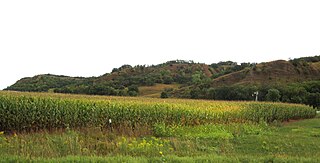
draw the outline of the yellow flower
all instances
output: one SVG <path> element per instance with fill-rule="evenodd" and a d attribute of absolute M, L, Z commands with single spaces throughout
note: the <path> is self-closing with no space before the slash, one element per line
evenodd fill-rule
<path fill-rule="evenodd" d="M 1 130 L 0 135 L 3 135 L 4 133 L 4 131 L 2 131 Z"/>
<path fill-rule="evenodd" d="M 163 152 L 161 151 L 158 153 L 161 155 L 163 155 Z"/>

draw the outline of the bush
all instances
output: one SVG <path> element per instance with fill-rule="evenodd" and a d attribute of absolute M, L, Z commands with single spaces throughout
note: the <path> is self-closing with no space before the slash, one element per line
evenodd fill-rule
<path fill-rule="evenodd" d="M 280 100 L 281 94 L 280 96 L 280 91 L 276 89 L 269 89 L 267 95 L 266 96 L 266 100 L 269 101 L 278 102 Z"/>

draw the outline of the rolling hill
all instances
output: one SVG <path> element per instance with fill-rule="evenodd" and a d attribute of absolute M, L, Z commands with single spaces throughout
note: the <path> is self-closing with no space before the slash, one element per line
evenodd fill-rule
<path fill-rule="evenodd" d="M 295 83 L 299 83 L 307 81 L 318 81 L 320 78 L 320 56 L 308 57 L 299 58 L 288 61 L 282 60 L 260 63 L 244 63 L 238 64 L 235 62 L 229 61 L 210 64 L 196 63 L 192 61 L 177 60 L 151 66 L 141 65 L 134 66 L 128 65 L 124 65 L 118 68 L 114 68 L 112 72 L 104 74 L 98 77 L 92 77 L 88 78 L 63 76 L 59 75 L 45 74 L 21 79 L 4 90 L 22 91 L 43 92 L 71 93 L 80 94 L 87 94 L 129 96 L 134 96 L 139 95 L 153 97 L 159 97 L 161 92 L 168 91 L 169 96 L 192 98 L 207 98 L 208 91 L 201 96 L 192 96 L 193 90 L 198 91 L 206 91 L 210 88 L 241 86 L 255 85 L 256 86 L 266 85 L 270 86 L 275 85 L 285 85 Z"/>

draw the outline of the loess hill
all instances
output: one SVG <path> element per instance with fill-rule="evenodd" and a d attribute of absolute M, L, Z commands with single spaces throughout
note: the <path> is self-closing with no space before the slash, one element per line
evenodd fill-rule
<path fill-rule="evenodd" d="M 81 77 L 73 77 L 47 74 L 28 77 L 21 79 L 4 90 L 22 91 L 43 92 L 72 93 L 79 94 L 111 95 L 126 96 L 135 96 L 139 95 L 153 97 L 159 96 L 164 90 L 170 92 L 172 96 L 179 97 L 190 97 L 190 88 L 201 87 L 212 88 L 218 88 L 223 86 L 244 85 L 274 85 L 296 83 L 306 81 L 314 81 L 320 79 L 320 56 L 314 57 L 307 57 L 290 60 L 291 61 L 280 60 L 262 63 L 243 63 L 239 64 L 229 61 L 210 64 L 211 65 L 182 60 L 170 61 L 162 64 L 149 66 L 143 65 L 132 66 L 128 65 L 124 65 L 118 68 L 114 68 L 111 73 L 107 73 L 98 77 L 91 77 L 87 78 Z M 187 89 L 188 96 L 180 95 L 186 92 Z"/>

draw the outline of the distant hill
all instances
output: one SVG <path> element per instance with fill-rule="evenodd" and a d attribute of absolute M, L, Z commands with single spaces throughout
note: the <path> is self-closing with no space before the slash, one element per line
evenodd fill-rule
<path fill-rule="evenodd" d="M 7 88 L 5 90 L 24 91 L 44 92 L 51 91 L 61 93 L 95 94 L 100 95 L 117 95 L 124 96 L 128 95 L 133 96 L 138 95 L 139 91 L 138 87 L 147 86 L 154 86 L 157 84 L 179 84 L 186 85 L 191 84 L 192 75 L 198 73 L 207 78 L 209 78 L 219 69 L 213 69 L 208 65 L 199 63 L 195 63 L 191 61 L 176 60 L 174 61 L 169 61 L 163 64 L 147 66 L 143 65 L 132 66 L 128 65 L 124 65 L 118 68 L 114 68 L 111 73 L 107 73 L 98 77 L 85 78 L 81 77 L 71 77 L 48 74 L 38 75 L 33 77 L 23 78 Z M 159 91 L 159 95 L 162 91 L 157 88 Z"/>
<path fill-rule="evenodd" d="M 23 78 L 19 80 L 14 84 L 5 89 L 8 90 L 21 91 L 38 92 L 47 92 L 51 90 L 52 91 L 55 89 L 71 85 L 87 84 L 91 84 L 94 78 L 74 77 L 65 76 L 61 75 L 44 74 L 42 75 L 37 75 L 33 77 L 29 77 Z"/>
<path fill-rule="evenodd" d="M 201 96 L 193 96 L 191 91 L 196 88 L 205 91 L 211 88 L 216 88 L 228 86 L 247 85 L 275 85 L 293 83 L 316 80 L 320 80 L 320 56 L 308 57 L 299 58 L 288 61 L 283 60 L 261 63 L 243 63 L 239 64 L 235 62 L 230 61 L 215 63 L 209 65 L 201 63 L 196 63 L 192 61 L 176 60 L 156 65 L 147 66 L 143 65 L 132 66 L 130 65 L 124 65 L 118 68 L 114 68 L 112 72 L 104 74 L 98 77 L 85 78 L 83 77 L 72 77 L 48 74 L 34 76 L 34 77 L 23 78 L 7 88 L 5 90 L 44 92 L 70 93 L 85 94 L 108 95 L 128 96 L 144 95 L 154 97 L 158 96 L 165 91 L 171 96 L 192 98 Z"/>

